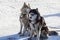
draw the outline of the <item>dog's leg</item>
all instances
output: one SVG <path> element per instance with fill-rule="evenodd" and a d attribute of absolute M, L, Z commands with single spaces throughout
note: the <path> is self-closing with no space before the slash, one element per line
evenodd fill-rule
<path fill-rule="evenodd" d="M 22 34 L 22 29 L 23 25 L 22 24 L 22 20 L 20 18 L 20 26 L 21 24 L 20 28 L 20 32 L 17 34 Z"/>
<path fill-rule="evenodd" d="M 32 36 L 32 28 L 30 31 L 30 38 L 29 39 L 31 40 Z"/>
<path fill-rule="evenodd" d="M 20 29 L 20 34 L 22 34 L 22 23 Z"/>
<path fill-rule="evenodd" d="M 24 24 L 22 24 L 23 26 L 22 27 L 22 31 L 21 29 L 22 37 L 26 31 L 26 28 Z"/>
<path fill-rule="evenodd" d="M 39 38 L 40 40 L 41 31 L 41 27 L 39 30 Z"/>
<path fill-rule="evenodd" d="M 30 37 L 32 37 L 33 30 L 31 29 L 30 33 Z"/>
<path fill-rule="evenodd" d="M 36 30 L 37 36 L 37 40 L 41 40 L 39 38 L 39 34 L 38 30 Z"/>
<path fill-rule="evenodd" d="M 30 37 L 32 37 L 34 29 L 32 24 L 30 22 L 30 26 L 31 30 L 30 33 Z"/>
<path fill-rule="evenodd" d="M 37 34 L 37 40 L 40 40 L 41 28 L 38 30 L 36 30 Z"/>
<path fill-rule="evenodd" d="M 23 34 L 27 31 L 27 27 L 25 25 L 23 29 Z"/>
<path fill-rule="evenodd" d="M 23 33 L 24 29 L 24 25 L 22 19 L 20 17 L 20 25 L 21 25 L 19 34 L 23 35 L 24 31 Z"/>

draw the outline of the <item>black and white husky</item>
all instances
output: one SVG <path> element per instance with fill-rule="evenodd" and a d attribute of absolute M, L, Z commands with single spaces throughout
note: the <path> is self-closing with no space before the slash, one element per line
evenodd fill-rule
<path fill-rule="evenodd" d="M 37 40 L 40 40 L 41 28 L 46 25 L 45 22 L 44 18 L 40 16 L 40 13 L 38 12 L 38 8 L 34 9 L 31 9 L 28 16 L 29 16 L 29 21 L 31 30 L 30 33 L 31 38 L 32 37 L 34 32 L 36 32 L 37 38 Z"/>

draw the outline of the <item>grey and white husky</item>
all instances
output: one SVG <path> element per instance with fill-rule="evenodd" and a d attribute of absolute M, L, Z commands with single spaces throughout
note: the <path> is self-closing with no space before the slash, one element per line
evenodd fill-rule
<path fill-rule="evenodd" d="M 37 38 L 37 40 L 40 40 L 41 28 L 45 26 L 46 26 L 44 18 L 40 16 L 40 13 L 38 12 L 38 8 L 34 9 L 31 9 L 28 16 L 29 16 L 29 21 L 31 30 L 30 33 L 30 37 L 32 37 L 34 33 L 35 32 L 36 32 Z"/>
<path fill-rule="evenodd" d="M 21 14 L 19 19 L 20 21 L 20 25 L 21 25 L 19 34 L 23 34 L 24 36 L 24 34 L 29 27 L 29 22 L 27 14 L 28 16 L 30 10 L 31 9 L 29 3 L 27 6 L 26 3 L 24 3 L 23 7 L 21 9 Z"/>

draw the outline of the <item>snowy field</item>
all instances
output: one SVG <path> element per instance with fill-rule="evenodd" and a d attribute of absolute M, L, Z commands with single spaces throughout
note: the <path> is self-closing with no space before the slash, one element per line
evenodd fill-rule
<path fill-rule="evenodd" d="M 39 11 L 42 17 L 43 16 L 46 22 L 48 27 L 49 27 L 49 30 L 54 30 L 57 31 L 59 34 L 60 35 L 60 0 L 0 0 L 0 40 L 7 40 L 6 38 L 11 36 L 11 37 L 15 37 L 14 39 L 11 39 L 11 40 L 16 40 L 15 38 L 17 37 L 17 40 L 24 40 L 22 38 L 25 38 L 25 37 L 19 37 L 19 35 L 16 34 L 19 32 L 20 28 L 19 16 L 20 16 L 20 13 L 22 13 L 20 12 L 20 9 L 25 1 L 26 3 L 30 3 L 31 8 L 38 8 Z M 60 36 L 52 36 L 52 37 L 49 37 L 49 39 L 48 40 L 53 40 L 55 38 L 55 40 L 59 40 Z M 53 37 L 53 39 L 52 38 Z M 16 36 L 16 37 L 15 36 Z M 21 38 L 21 39 L 20 38 Z"/>

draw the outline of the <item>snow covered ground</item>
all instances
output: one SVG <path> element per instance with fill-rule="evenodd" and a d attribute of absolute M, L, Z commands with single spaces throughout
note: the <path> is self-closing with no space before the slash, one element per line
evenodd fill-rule
<path fill-rule="evenodd" d="M 20 29 L 20 24 L 19 19 L 20 13 L 20 9 L 22 6 L 24 2 L 29 3 L 30 3 L 31 8 L 38 8 L 39 12 L 40 12 L 41 16 L 43 16 L 46 22 L 48 27 L 49 27 L 50 30 L 56 30 L 54 31 L 58 30 L 57 31 L 60 35 L 60 0 L 0 0 L 0 37 L 3 38 L 4 38 L 8 35 L 13 35 L 18 33 Z M 56 39 L 57 37 L 54 39 L 58 40 L 60 38 L 58 37 L 58 39 Z M 49 38 L 51 38 L 50 36 Z"/>

